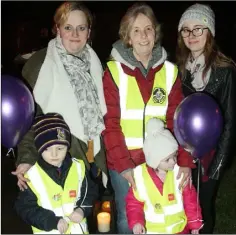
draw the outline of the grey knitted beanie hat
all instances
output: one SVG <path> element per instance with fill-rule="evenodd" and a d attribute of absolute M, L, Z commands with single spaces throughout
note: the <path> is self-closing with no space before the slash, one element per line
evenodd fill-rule
<path fill-rule="evenodd" d="M 201 4 L 196 3 L 188 8 L 187 9 L 182 15 L 178 26 L 178 32 L 180 31 L 185 21 L 190 20 L 197 20 L 201 22 L 201 24 L 202 24 L 209 28 L 214 38 L 215 34 L 215 15 L 213 11 L 209 6 Z"/>

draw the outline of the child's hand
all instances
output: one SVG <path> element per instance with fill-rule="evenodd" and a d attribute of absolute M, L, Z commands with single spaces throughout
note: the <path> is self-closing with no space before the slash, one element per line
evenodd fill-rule
<path fill-rule="evenodd" d="M 71 221 L 75 223 L 79 223 L 83 220 L 84 216 L 84 213 L 82 209 L 81 208 L 77 208 L 74 212 L 70 213 L 72 214 L 68 216 Z"/>
<path fill-rule="evenodd" d="M 58 231 L 62 234 L 66 234 L 65 233 L 67 230 L 69 225 L 68 224 L 66 220 L 62 219 L 60 219 L 57 225 L 57 227 Z"/>
<path fill-rule="evenodd" d="M 136 234 L 145 234 L 145 229 L 140 223 L 136 223 L 133 228 L 133 233 Z"/>
<path fill-rule="evenodd" d="M 199 230 L 195 229 L 197 230 L 193 230 L 192 229 L 191 234 L 199 234 Z"/>

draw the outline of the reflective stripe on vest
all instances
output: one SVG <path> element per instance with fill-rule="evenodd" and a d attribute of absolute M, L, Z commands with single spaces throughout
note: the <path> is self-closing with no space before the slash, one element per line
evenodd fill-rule
<path fill-rule="evenodd" d="M 62 217 L 70 215 L 74 210 L 77 201 L 81 196 L 81 187 L 85 173 L 85 167 L 83 162 L 77 159 L 72 159 L 72 164 L 67 177 L 64 185 L 64 189 L 53 181 L 42 169 L 37 163 L 28 171 L 26 175 L 30 180 L 29 185 L 30 187 L 37 197 L 39 206 L 54 212 L 56 216 L 62 216 Z M 84 220 L 79 224 L 74 223 L 70 222 L 69 227 L 66 234 L 79 234 L 88 233 L 87 224 L 86 219 L 82 219 Z M 32 226 L 33 234 L 59 234 L 59 230 L 53 230 L 48 232 L 40 230 Z"/>
<path fill-rule="evenodd" d="M 178 173 L 179 168 L 176 163 L 176 165 L 173 171 L 169 171 L 166 177 L 165 182 L 163 186 L 163 194 L 161 195 L 159 191 L 156 187 L 149 174 L 147 169 L 146 164 L 142 164 L 134 169 L 134 177 L 136 182 L 140 182 L 137 185 L 137 191 L 133 191 L 135 196 L 137 200 L 144 202 L 144 210 L 146 223 L 146 227 L 147 233 L 156 233 L 160 234 L 169 233 L 177 233 L 182 232 L 186 225 L 187 219 L 184 210 L 182 198 L 182 194 L 178 187 L 180 180 L 175 180 Z"/>
<path fill-rule="evenodd" d="M 155 75 L 154 83 L 153 85 L 152 94 L 147 104 L 145 105 L 137 83 L 135 77 L 125 74 L 122 68 L 121 63 L 115 61 L 111 61 L 107 64 L 110 71 L 115 82 L 119 89 L 120 104 L 121 114 L 121 125 L 122 131 L 125 137 L 126 144 L 129 149 L 135 149 L 143 147 L 143 143 L 145 136 L 145 126 L 148 120 L 153 117 L 157 117 L 165 121 L 168 104 L 168 96 L 176 79 L 177 75 L 177 67 L 170 62 L 166 61 L 162 67 Z M 165 93 L 164 97 L 163 102 L 159 101 L 158 90 L 159 89 Z"/>

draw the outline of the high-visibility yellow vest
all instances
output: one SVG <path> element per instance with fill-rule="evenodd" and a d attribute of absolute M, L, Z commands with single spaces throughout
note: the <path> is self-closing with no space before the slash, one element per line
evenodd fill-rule
<path fill-rule="evenodd" d="M 152 90 L 152 94 L 149 100 L 146 105 L 145 105 L 137 83 L 135 77 L 125 74 L 121 66 L 121 63 L 116 61 L 109 61 L 107 64 L 113 78 L 119 90 L 120 101 L 121 117 L 120 123 L 125 139 L 128 149 L 138 149 L 143 147 L 143 142 L 145 138 L 145 128 L 147 121 L 151 118 L 156 117 L 163 120 L 165 123 L 166 119 L 166 114 L 168 106 L 168 97 L 177 76 L 178 70 L 176 66 L 170 62 L 165 61 L 164 65 L 155 75 L 154 82 Z"/>
<path fill-rule="evenodd" d="M 71 167 L 69 171 L 64 185 L 64 189 L 59 185 L 52 180 L 40 166 L 36 163 L 27 173 L 25 177 L 29 178 L 31 180 L 28 184 L 31 189 L 37 197 L 38 201 L 38 205 L 46 209 L 53 211 L 56 214 L 54 215 L 63 217 L 68 216 L 73 212 L 76 205 L 76 201 L 82 196 L 83 197 L 85 195 L 81 195 L 81 187 L 85 174 L 85 167 L 83 161 L 73 158 Z M 68 230 L 67 229 L 66 234 L 81 234 L 85 233 L 88 234 L 87 223 L 85 217 L 80 224 L 70 222 Z M 47 231 L 43 231 L 32 226 L 33 234 L 59 234 L 58 230 Z"/>
<path fill-rule="evenodd" d="M 134 177 L 136 182 L 138 182 L 136 191 L 133 190 L 135 196 L 137 200 L 144 202 L 144 211 L 146 223 L 146 230 L 148 234 L 175 234 L 183 231 L 187 223 L 187 218 L 184 210 L 182 196 L 182 192 L 178 189 L 179 181 L 181 180 L 176 180 L 179 168 L 176 163 L 176 165 L 173 171 L 168 171 L 163 187 L 163 194 L 160 193 L 148 172 L 146 163 L 138 166 L 134 169 Z"/>

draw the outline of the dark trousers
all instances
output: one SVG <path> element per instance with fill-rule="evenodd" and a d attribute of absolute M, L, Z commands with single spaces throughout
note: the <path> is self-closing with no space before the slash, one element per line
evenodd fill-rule
<path fill-rule="evenodd" d="M 199 197 L 200 203 L 202 210 L 202 214 L 204 222 L 204 226 L 203 227 L 200 231 L 201 234 L 212 234 L 214 229 L 215 223 L 215 202 L 219 184 L 219 180 L 210 179 L 206 182 L 202 182 L 201 177 L 200 178 Z M 197 178 L 198 172 L 197 168 L 192 170 L 192 175 L 193 183 L 197 191 Z"/>

